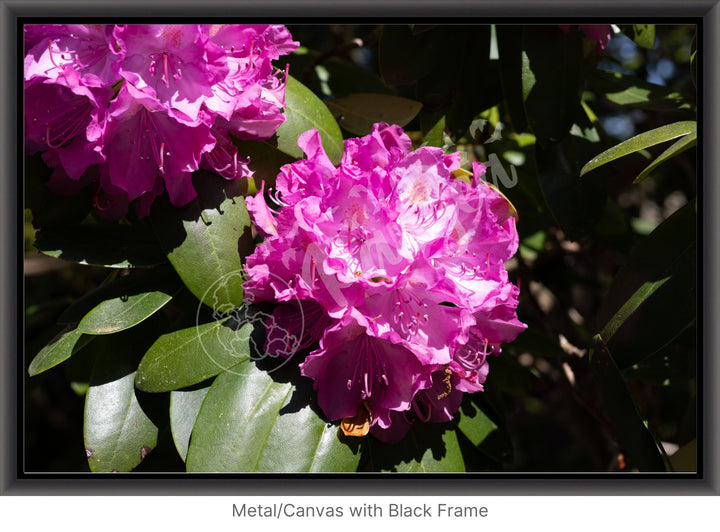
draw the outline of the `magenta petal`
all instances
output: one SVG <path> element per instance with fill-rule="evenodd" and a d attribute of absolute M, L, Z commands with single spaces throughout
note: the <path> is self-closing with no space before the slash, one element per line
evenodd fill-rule
<path fill-rule="evenodd" d="M 120 73 L 139 89 L 143 90 L 150 96 L 157 99 L 172 115 L 175 108 L 196 121 L 203 101 L 212 95 L 212 86 L 228 73 L 224 54 L 218 52 L 214 44 L 208 52 L 207 39 L 197 25 L 153 25 L 144 24 L 119 26 L 115 28 L 114 35 L 125 54 L 120 66 Z"/>
<path fill-rule="evenodd" d="M 265 236 L 274 235 L 278 236 L 277 225 L 274 216 L 272 212 L 265 201 L 264 194 L 265 181 L 262 181 L 260 191 L 254 196 L 249 196 L 245 198 L 246 206 L 254 224 L 259 230 L 263 232 Z"/>
<path fill-rule="evenodd" d="M 119 79 L 118 67 L 120 56 L 112 50 L 112 26 L 77 24 L 75 25 L 34 25 L 26 26 L 25 36 L 33 40 L 33 46 L 29 48 L 24 60 L 25 80 L 30 80 L 37 77 L 55 79 L 62 76 L 65 67 L 70 67 L 80 73 L 84 85 L 98 87 L 111 85 Z"/>
<path fill-rule="evenodd" d="M 325 152 L 323 147 L 321 138 L 317 130 L 308 130 L 300 135 L 298 138 L 298 145 L 303 151 L 307 155 L 308 159 L 313 161 L 317 165 L 333 173 L 335 169 Z"/>
<path fill-rule="evenodd" d="M 326 332 L 321 341 L 320 349 L 309 356 L 301 366 L 302 374 L 316 380 L 314 385 L 318 392 L 318 403 L 330 420 L 335 420 L 355 416 L 366 401 L 374 422 L 384 426 L 390 426 L 390 412 L 406 410 L 420 383 L 419 379 L 424 369 L 410 351 L 384 340 L 368 336 L 353 318 L 347 317 Z"/>
<path fill-rule="evenodd" d="M 172 202 L 177 205 L 183 205 L 195 197 L 190 174 L 198 168 L 200 159 L 203 153 L 213 148 L 214 140 L 207 125 L 202 122 L 191 125 L 181 122 L 166 113 L 150 98 L 128 85 L 124 85 L 117 97 L 111 104 L 110 111 L 111 120 L 104 139 L 108 148 L 107 153 L 110 172 L 110 181 L 116 186 L 126 191 L 132 200 L 152 190 L 158 177 L 165 181 Z"/>

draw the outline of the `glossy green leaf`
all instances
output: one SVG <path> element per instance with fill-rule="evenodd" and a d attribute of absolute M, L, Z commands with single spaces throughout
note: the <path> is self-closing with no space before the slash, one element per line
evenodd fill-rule
<path fill-rule="evenodd" d="M 633 183 L 638 183 L 645 179 L 656 168 L 663 163 L 685 151 L 693 147 L 697 144 L 697 133 L 694 132 L 682 137 L 663 152 L 634 179 Z"/>
<path fill-rule="evenodd" d="M 665 466 L 655 441 L 638 410 L 636 405 L 618 368 L 602 342 L 597 341 L 591 357 L 591 367 L 599 389 L 602 400 L 617 438 L 622 446 L 629 469 L 636 468 L 641 472 L 665 472 Z"/>
<path fill-rule="evenodd" d="M 187 288 L 201 301 L 213 309 L 227 311 L 241 304 L 243 300 L 243 270 L 241 252 L 246 255 L 252 248 L 252 239 L 250 231 L 250 220 L 244 201 L 240 180 L 226 180 L 217 175 L 201 171 L 194 174 L 193 184 L 198 193 L 198 197 L 182 209 L 156 200 L 152 213 L 154 228 L 171 263 Z"/>
<path fill-rule="evenodd" d="M 423 135 L 423 146 L 443 147 L 445 144 L 445 117 L 443 116 Z"/>
<path fill-rule="evenodd" d="M 35 245 L 38 250 L 47 255 L 82 264 L 115 268 L 125 268 L 153 266 L 167 262 L 153 234 L 145 226 L 100 224 L 81 224 L 69 226 L 54 227 L 37 231 Z"/>
<path fill-rule="evenodd" d="M 651 24 L 644 25 L 642 24 L 635 24 L 637 25 L 625 26 L 621 26 L 621 31 L 630 38 L 638 45 L 647 49 L 653 49 L 655 42 L 655 37 L 656 33 L 655 29 L 655 25 Z"/>
<path fill-rule="evenodd" d="M 696 292 L 697 278 L 697 216 L 694 204 L 687 204 L 658 226 L 653 232 L 640 242 L 631 253 L 627 263 L 618 273 L 609 290 L 598 313 L 598 323 L 603 325 L 598 337 L 606 344 L 618 366 L 624 368 L 650 356 L 673 341 L 696 320 L 697 296 Z"/>
<path fill-rule="evenodd" d="M 414 423 L 408 432 L 399 443 L 387 444 L 371 436 L 364 438 L 363 449 L 363 457 L 358 471 L 375 471 L 409 473 L 420 473 L 465 472 L 465 466 L 455 427 L 450 423 L 439 424 L 433 423 Z"/>
<path fill-rule="evenodd" d="M 494 421 L 473 403 L 469 403 L 468 407 L 463 411 L 458 422 L 458 429 L 476 446 L 480 445 L 494 432 L 499 428 Z"/>
<path fill-rule="evenodd" d="M 84 335 L 79 329 L 68 326 L 61 334 L 56 337 L 36 355 L 30 364 L 28 370 L 28 375 L 33 376 L 45 371 L 57 365 L 66 360 L 79 351 L 93 339 L 93 336 Z"/>
<path fill-rule="evenodd" d="M 361 136 L 367 135 L 371 132 L 373 124 L 380 122 L 398 125 L 402 127 L 409 123 L 418 113 L 423 106 L 420 102 L 396 96 L 384 94 L 354 93 L 327 102 L 328 107 L 341 127 L 351 133 Z"/>
<path fill-rule="evenodd" d="M 252 362 L 247 362 L 219 375 L 209 390 L 196 421 L 187 457 L 187 470 L 193 472 L 325 472 L 356 471 L 359 454 L 339 439 L 337 426 L 329 425 L 318 416 L 305 399 L 310 394 L 311 386 L 307 381 L 300 390 L 288 382 L 276 382 L 268 372 L 258 370 Z"/>
<path fill-rule="evenodd" d="M 134 389 L 134 374 L 132 373 L 118 380 L 90 387 L 86 395 L 85 418 L 85 446 L 90 468 L 93 472 L 130 471 L 139 464 L 154 447 L 157 441 L 157 428 L 144 413 L 137 400 Z"/>
<path fill-rule="evenodd" d="M 132 270 L 126 275 L 120 276 L 118 270 L 113 269 L 99 287 L 86 294 L 68 306 L 56 320 L 60 323 L 79 323 L 89 313 L 104 302 L 111 300 L 127 300 L 132 297 L 152 292 L 161 292 L 169 296 L 176 294 L 183 285 L 170 265 L 162 265 L 157 267 Z"/>
<path fill-rule="evenodd" d="M 494 378 L 490 377 L 484 384 L 484 391 L 472 394 L 465 394 L 462 401 L 458 414 L 456 415 L 458 431 L 474 446 L 476 450 L 496 464 L 512 464 L 514 454 L 513 441 L 508 431 L 504 409 L 502 405 L 502 393 Z"/>
<path fill-rule="evenodd" d="M 136 380 L 137 387 L 141 390 L 149 392 L 162 392 L 179 389 L 199 383 L 250 358 L 250 338 L 253 331 L 253 325 L 247 322 L 237 329 L 231 317 L 165 334 L 159 337 L 146 353 L 139 365 Z"/>
<path fill-rule="evenodd" d="M 182 459 L 186 460 L 191 434 L 200 409 L 210 387 L 208 386 L 197 389 L 172 391 L 170 394 L 170 411 L 169 409 L 171 431 L 176 448 Z"/>
<path fill-rule="evenodd" d="M 172 296 L 160 291 L 153 291 L 126 297 L 121 297 L 104 301 L 85 316 L 78 325 L 78 330 L 86 334 L 110 334 L 130 328 L 146 319 L 159 310 L 172 299 Z"/>
<path fill-rule="evenodd" d="M 587 78 L 591 88 L 601 94 L 610 101 L 618 104 L 637 108 L 658 110 L 682 108 L 687 106 L 681 94 L 674 89 L 651 83 L 634 76 L 627 75 L 617 72 L 613 72 L 595 69 L 589 69 L 587 73 Z"/>
<path fill-rule="evenodd" d="M 670 140 L 696 132 L 696 121 L 681 121 L 657 128 L 640 134 L 620 143 L 605 151 L 597 155 L 584 165 L 580 173 L 581 176 L 597 168 L 621 157 Z"/>
<path fill-rule="evenodd" d="M 325 152 L 334 164 L 338 164 L 344 151 L 343 137 L 337 122 L 327 107 L 313 92 L 291 76 L 289 75 L 286 88 L 286 105 L 284 112 L 286 120 L 276 131 L 278 149 L 284 153 L 296 158 L 302 158 L 304 155 L 297 143 L 298 137 L 307 130 L 314 129 L 319 132 Z"/>
<path fill-rule="evenodd" d="M 526 114 L 529 126 L 540 144 L 558 142 L 568 134 L 579 113 L 581 91 L 583 58 L 580 31 L 573 27 L 568 35 L 558 28 L 550 26 L 526 26 L 523 31 L 522 84 Z"/>
<path fill-rule="evenodd" d="M 158 434 L 158 429 L 141 407 L 135 392 L 133 362 L 137 357 L 136 351 L 142 349 L 141 345 L 135 345 L 126 333 L 119 341 L 111 337 L 101 337 L 96 345 L 102 347 L 102 352 L 94 367 L 85 401 L 84 426 L 85 449 L 90 469 L 95 472 L 130 471 L 139 464 L 156 445 Z"/>

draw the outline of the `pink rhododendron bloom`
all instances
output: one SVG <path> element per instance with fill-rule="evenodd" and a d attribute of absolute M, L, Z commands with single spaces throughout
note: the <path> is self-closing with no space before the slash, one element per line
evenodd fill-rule
<path fill-rule="evenodd" d="M 594 40 L 597 42 L 596 49 L 599 52 L 605 49 L 606 46 L 612 36 L 612 29 L 610 25 L 580 25 L 580 28 L 588 39 Z M 570 25 L 559 25 L 560 29 L 566 33 L 569 33 Z"/>
<path fill-rule="evenodd" d="M 78 75 L 71 67 L 67 67 L 63 76 L 55 83 L 45 83 L 37 79 L 29 84 L 25 91 L 25 153 L 32 154 L 42 151 L 46 162 L 52 165 L 61 164 L 69 177 L 77 181 L 90 165 L 101 163 L 105 159 L 94 150 L 97 145 L 97 132 L 93 125 L 105 120 L 108 103 L 112 95 L 112 89 L 88 87 L 78 83 Z"/>
<path fill-rule="evenodd" d="M 320 407 L 331 420 L 342 420 L 343 430 L 352 435 L 371 433 L 387 441 L 398 441 L 414 421 L 450 421 L 459 407 L 463 392 L 480 391 L 488 373 L 488 355 L 499 355 L 502 343 L 512 341 L 525 327 L 516 316 L 519 289 L 510 282 L 504 263 L 517 251 L 518 236 L 508 200 L 480 178 L 486 168 L 481 164 L 474 165 L 474 185 L 456 179 L 453 173 L 460 168 L 460 154 L 446 154 L 439 148 L 424 147 L 413 151 L 409 137 L 397 126 L 376 123 L 369 135 L 345 141 L 345 154 L 337 167 L 327 158 L 317 130 L 303 133 L 297 142 L 308 157 L 282 167 L 273 192 L 263 190 L 247 200 L 248 209 L 264 240 L 246 260 L 245 298 L 250 302 L 279 301 L 266 347 L 269 353 L 290 356 L 276 326 L 286 323 L 286 338 L 302 338 L 302 346 L 317 345 L 300 365 L 302 374 L 313 379 Z M 265 200 L 267 192 L 280 207 L 276 213 Z M 303 327 L 299 308 L 311 318 Z"/>
<path fill-rule="evenodd" d="M 198 25 L 163 25 L 130 24 L 115 27 L 113 34 L 124 56 L 120 66 L 120 75 L 138 89 L 145 92 L 159 101 L 171 116 L 176 110 L 182 112 L 192 120 L 197 120 L 202 103 L 213 94 L 211 87 L 226 76 L 228 72 L 227 61 L 221 48 L 208 40 Z"/>
<path fill-rule="evenodd" d="M 109 120 L 103 137 L 108 160 L 110 182 L 127 193 L 131 201 L 153 190 L 156 180 L 163 179 L 171 201 L 177 205 L 185 204 L 196 196 L 191 181 L 191 173 L 199 168 L 200 155 L 214 146 L 215 140 L 210 134 L 210 127 L 201 121 L 194 122 L 178 113 L 168 114 L 157 100 L 128 84 L 122 87 L 117 97 L 112 103 L 109 110 Z"/>
<path fill-rule="evenodd" d="M 62 77 L 64 67 L 70 67 L 78 73 L 85 85 L 95 87 L 109 86 L 119 79 L 119 63 L 122 57 L 113 47 L 112 40 L 113 26 L 77 24 L 73 25 L 25 25 L 26 51 L 24 62 L 26 82 L 36 78 L 57 79 Z"/>
<path fill-rule="evenodd" d="M 429 380 L 428 369 L 419 362 L 412 352 L 404 347 L 368 334 L 367 329 L 358 323 L 350 311 L 340 322 L 325 331 L 318 350 L 310 354 L 302 365 L 303 374 L 314 379 L 318 395 L 318 403 L 330 419 L 340 419 L 354 416 L 365 406 L 373 417 L 372 423 L 386 429 L 391 423 L 391 412 L 408 410 L 413 395 Z"/>
<path fill-rule="evenodd" d="M 298 48 L 285 27 L 278 25 L 51 25 L 28 25 L 24 27 L 25 58 L 24 63 L 26 132 L 25 145 L 26 154 L 41 152 L 46 163 L 59 171 L 54 172 L 53 189 L 66 194 L 76 192 L 78 183 L 90 183 L 94 191 L 96 213 L 111 220 L 124 217 L 131 203 L 139 217 L 148 215 L 154 199 L 165 192 L 174 205 L 183 206 L 196 197 L 191 175 L 201 167 L 231 180 L 251 176 L 247 158 L 240 155 L 232 139 L 268 140 L 284 120 L 286 72 L 273 68 L 272 61 Z"/>

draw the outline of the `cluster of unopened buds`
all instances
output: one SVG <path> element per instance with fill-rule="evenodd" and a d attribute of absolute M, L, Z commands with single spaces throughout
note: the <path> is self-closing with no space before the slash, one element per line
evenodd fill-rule
<path fill-rule="evenodd" d="M 505 264 L 517 251 L 518 241 L 514 211 L 504 196 L 481 179 L 486 167 L 475 162 L 472 173 L 460 169 L 460 153 L 445 154 L 440 148 L 422 147 L 413 151 L 410 138 L 397 126 L 377 123 L 366 137 L 345 140 L 344 158 L 336 168 L 324 152 L 318 132 L 311 130 L 301 135 L 298 143 L 308 157 L 281 168 L 273 192 L 262 190 L 246 200 L 254 222 L 265 238 L 246 262 L 245 298 L 249 302 L 271 301 L 279 303 L 269 321 L 266 350 L 270 355 L 290 357 L 303 348 L 316 346 L 300 364 L 301 374 L 314 380 L 319 405 L 330 420 L 339 420 L 346 435 L 372 434 L 390 443 L 401 439 L 414 421 L 449 422 L 459 408 L 463 393 L 481 391 L 488 372 L 488 355 L 499 355 L 501 343 L 512 341 L 526 326 L 516 318 L 519 288 L 509 280 Z"/>
<path fill-rule="evenodd" d="M 286 71 L 276 71 L 271 62 L 298 47 L 285 27 L 280 25 L 25 25 L 24 30 L 25 148 L 28 156 L 41 151 L 44 160 L 54 171 L 47 185 L 58 194 L 73 194 L 87 185 L 94 186 L 94 206 L 99 215 L 109 219 L 123 218 L 133 200 L 138 216 L 146 216 L 154 199 L 166 191 L 172 204 L 184 205 L 197 196 L 190 176 L 201 167 L 231 179 L 252 175 L 233 143 L 233 138 L 263 140 L 270 138 L 284 119 Z"/>

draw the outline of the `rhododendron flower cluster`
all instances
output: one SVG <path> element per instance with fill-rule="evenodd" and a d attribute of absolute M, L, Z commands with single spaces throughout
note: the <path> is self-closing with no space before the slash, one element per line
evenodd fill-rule
<path fill-rule="evenodd" d="M 230 179 L 251 175 L 246 161 L 239 157 L 231 138 L 264 140 L 272 136 L 284 119 L 286 73 L 275 71 L 272 61 L 298 48 L 284 25 L 130 25 L 29 25 L 24 28 L 25 149 L 28 156 L 41 151 L 44 161 L 54 170 L 48 185 L 58 193 L 69 194 L 92 182 L 95 188 L 95 206 L 98 213 L 109 219 L 121 219 L 134 199 L 138 216 L 147 216 L 152 201 L 166 190 L 173 205 L 184 205 L 196 196 L 191 180 L 192 173 L 202 167 Z"/>
<path fill-rule="evenodd" d="M 256 227 L 266 238 L 247 259 L 245 293 L 248 302 L 279 301 L 270 323 L 284 325 L 284 333 L 275 326 L 268 334 L 266 352 L 276 356 L 293 354 L 287 346 L 303 347 L 316 346 L 300 364 L 301 374 L 314 380 L 319 405 L 330 420 L 340 420 L 346 434 L 361 435 L 369 432 L 386 441 L 398 441 L 414 421 L 448 422 L 459 408 L 463 393 L 481 391 L 488 372 L 487 356 L 499 354 L 501 343 L 513 340 L 526 326 L 516 318 L 519 288 L 509 281 L 505 263 L 517 251 L 518 237 L 509 202 L 481 178 L 486 167 L 475 162 L 472 184 L 455 177 L 460 174 L 460 153 L 445 154 L 440 148 L 423 147 L 413 151 L 409 137 L 398 127 L 376 123 L 370 135 L 345 141 L 345 154 L 336 168 L 324 152 L 318 132 L 312 129 L 300 136 L 298 143 L 308 157 L 281 168 L 273 196 L 280 209 L 273 212 L 264 196 L 264 185 L 257 195 L 246 200 Z"/>

